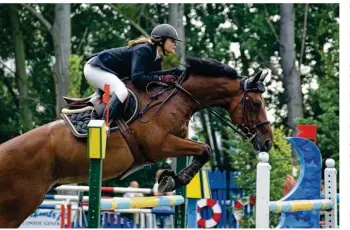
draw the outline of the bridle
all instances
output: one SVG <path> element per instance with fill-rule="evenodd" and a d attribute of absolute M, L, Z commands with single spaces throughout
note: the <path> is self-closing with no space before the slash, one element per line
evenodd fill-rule
<path fill-rule="evenodd" d="M 234 108 L 233 111 L 241 104 L 243 104 L 243 108 L 242 125 L 239 125 L 233 122 L 224 115 L 219 113 L 195 96 L 182 87 L 181 83 L 182 84 L 186 76 L 186 70 L 184 70 L 172 87 L 162 83 L 155 83 L 164 86 L 164 88 L 151 97 L 151 100 L 157 96 L 163 93 L 169 89 L 169 87 L 173 88 L 173 90 L 168 97 L 164 100 L 153 105 L 150 105 L 152 101 L 140 112 L 140 117 L 148 110 L 152 107 L 161 104 L 150 119 L 145 122 L 139 121 L 140 122 L 145 123 L 152 119 L 162 106 L 167 101 L 180 90 L 181 91 L 190 96 L 192 100 L 206 108 L 207 110 L 215 116 L 223 123 L 229 127 L 245 139 L 251 141 L 257 136 L 259 127 L 271 123 L 267 120 L 260 122 L 255 123 L 253 118 L 252 111 L 251 103 L 249 101 L 248 92 L 258 92 L 263 93 L 259 87 L 254 87 L 255 84 L 251 84 L 250 80 L 247 78 L 242 78 L 240 81 L 240 88 L 244 91 L 238 103 Z"/>
<path fill-rule="evenodd" d="M 252 112 L 253 110 L 251 103 L 249 99 L 248 94 L 249 92 L 253 92 L 264 93 L 265 89 L 264 87 L 258 87 L 260 86 L 258 85 L 263 86 L 261 81 L 254 84 L 250 84 L 253 86 L 249 86 L 250 80 L 246 77 L 240 80 L 240 87 L 243 91 L 243 93 L 238 103 L 234 109 L 231 111 L 233 111 L 242 103 L 244 104 L 243 105 L 242 125 L 237 125 L 240 129 L 250 140 L 254 138 L 258 133 L 258 128 L 263 125 L 270 124 L 270 121 L 266 120 L 261 122 L 255 123 L 254 120 Z"/>

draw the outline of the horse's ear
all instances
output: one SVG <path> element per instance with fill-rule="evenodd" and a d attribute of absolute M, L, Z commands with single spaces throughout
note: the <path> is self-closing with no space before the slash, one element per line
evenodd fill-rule
<path fill-rule="evenodd" d="M 254 84 L 259 81 L 260 77 L 262 73 L 262 71 L 259 71 L 254 77 L 251 81 L 252 84 Z"/>
<path fill-rule="evenodd" d="M 263 70 L 259 79 L 259 81 L 264 82 L 265 79 L 268 74 L 268 72 L 269 71 Z"/>

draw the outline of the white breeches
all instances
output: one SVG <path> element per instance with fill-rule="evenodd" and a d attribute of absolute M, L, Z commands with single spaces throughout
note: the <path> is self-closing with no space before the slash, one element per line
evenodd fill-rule
<path fill-rule="evenodd" d="M 117 76 L 102 69 L 98 67 L 92 66 L 90 64 L 86 63 L 84 67 L 84 75 L 87 81 L 94 86 L 102 90 L 104 90 L 104 85 L 109 83 L 110 87 L 110 94 L 116 94 L 120 101 L 124 102 L 128 95 L 128 91 L 125 85 Z"/>

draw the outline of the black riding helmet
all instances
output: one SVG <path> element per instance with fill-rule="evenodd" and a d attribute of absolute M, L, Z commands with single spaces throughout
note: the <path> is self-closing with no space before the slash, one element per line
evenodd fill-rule
<path fill-rule="evenodd" d="M 182 40 L 180 40 L 177 32 L 175 28 L 172 26 L 168 24 L 160 24 L 153 28 L 153 29 L 151 33 L 151 39 L 155 42 L 159 44 L 161 40 L 163 42 L 162 49 L 165 56 L 166 54 L 164 48 L 164 44 L 167 38 L 169 38 L 182 42 Z"/>

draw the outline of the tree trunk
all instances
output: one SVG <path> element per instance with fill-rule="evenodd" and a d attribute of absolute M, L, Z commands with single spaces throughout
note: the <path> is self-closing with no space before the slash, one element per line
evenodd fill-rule
<path fill-rule="evenodd" d="M 223 150 L 225 149 L 229 150 L 231 146 L 223 141 L 222 141 L 223 151 L 222 149 L 223 162 L 223 166 L 222 164 L 223 170 L 230 171 L 231 169 L 230 162 L 231 160 L 229 155 L 227 151 Z M 223 129 L 222 132 L 222 140 L 230 140 L 229 139 L 228 133 L 226 129 Z"/>
<path fill-rule="evenodd" d="M 67 95 L 69 88 L 69 59 L 71 55 L 71 29 L 70 8 L 70 4 L 55 4 L 55 16 L 54 23 L 52 27 L 52 35 L 54 47 L 55 57 L 56 58 L 55 63 L 53 67 L 53 73 L 55 81 L 56 97 L 56 116 L 59 117 L 61 111 L 65 104 L 65 103 L 62 97 Z"/>
<path fill-rule="evenodd" d="M 219 147 L 219 141 L 217 138 L 216 133 L 213 122 L 214 117 L 211 113 L 207 112 L 208 117 L 209 127 L 211 131 L 211 136 L 213 147 L 214 152 L 215 150 L 215 156 L 217 168 L 217 170 L 223 170 L 222 156 L 222 152 L 220 148 Z"/>
<path fill-rule="evenodd" d="M 215 150 L 213 149 L 212 140 L 210 139 L 211 133 L 210 127 L 211 126 L 207 125 L 206 112 L 207 111 L 200 111 L 199 114 L 200 121 L 203 129 L 203 132 L 208 135 L 205 135 L 205 143 L 209 145 L 212 149 L 213 153 L 214 156 L 215 154 Z M 215 161 L 214 163 L 214 158 L 213 156 L 210 160 L 210 165 L 212 170 L 214 170 L 216 166 Z"/>
<path fill-rule="evenodd" d="M 28 78 L 26 71 L 25 57 L 24 42 L 22 33 L 20 29 L 20 23 L 18 13 L 16 9 L 16 5 L 11 5 L 9 8 L 9 16 L 12 26 L 12 31 L 13 39 L 15 50 L 15 55 L 16 77 L 16 81 L 19 93 L 19 97 L 18 99 L 19 103 L 20 123 L 24 131 L 29 131 L 32 127 L 32 113 L 29 107 L 29 103 L 28 96 L 29 93 Z"/>
<path fill-rule="evenodd" d="M 185 32 L 183 22 L 184 10 L 184 6 L 183 2 L 178 4 L 169 4 L 169 24 L 175 27 L 178 33 L 179 37 L 183 42 L 179 42 L 176 50 L 177 52 L 180 56 L 180 62 L 184 64 L 185 52 Z"/>
<path fill-rule="evenodd" d="M 280 46 L 281 64 L 283 71 L 283 83 L 285 90 L 287 100 L 288 114 L 288 124 L 289 128 L 293 129 L 292 137 L 296 135 L 296 117 L 303 117 L 302 100 L 301 84 L 300 73 L 296 68 L 295 42 L 294 13 L 294 8 L 293 4 L 280 4 Z"/>

